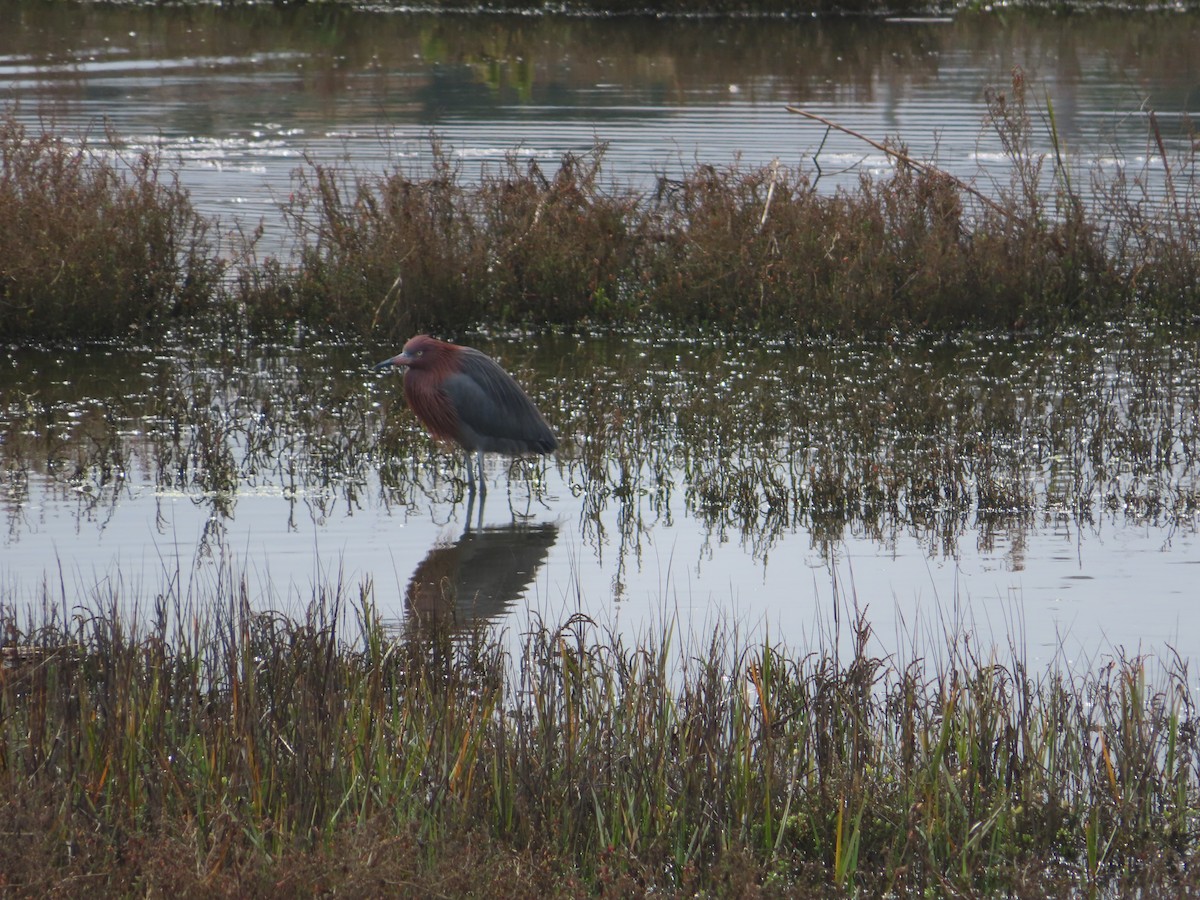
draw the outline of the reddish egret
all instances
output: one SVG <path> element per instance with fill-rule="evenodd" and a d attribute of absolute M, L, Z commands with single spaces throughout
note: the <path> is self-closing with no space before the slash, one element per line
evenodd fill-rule
<path fill-rule="evenodd" d="M 455 442 L 467 452 L 468 483 L 471 494 L 475 494 L 475 479 L 470 457 L 471 450 L 476 452 L 482 493 L 487 493 L 483 478 L 483 453 L 492 452 L 513 456 L 524 453 L 548 453 L 557 449 L 558 442 L 536 406 L 513 378 L 492 359 L 478 350 L 441 341 L 426 335 L 418 335 L 407 341 L 401 354 L 377 364 L 376 371 L 395 366 L 407 367 L 403 381 L 404 394 L 409 407 L 436 439 Z"/>

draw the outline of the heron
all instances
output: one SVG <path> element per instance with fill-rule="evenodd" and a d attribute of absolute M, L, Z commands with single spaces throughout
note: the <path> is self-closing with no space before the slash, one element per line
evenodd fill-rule
<path fill-rule="evenodd" d="M 401 353 L 377 364 L 375 371 L 404 367 L 403 392 L 409 407 L 435 439 L 458 444 L 467 454 L 468 489 L 472 497 L 477 489 L 470 453 L 475 452 L 481 494 L 487 494 L 483 474 L 483 453 L 498 453 L 510 456 L 531 453 L 546 454 L 556 450 L 559 442 L 535 404 L 515 380 L 495 360 L 476 349 L 443 341 L 422 333 L 407 341 Z"/>

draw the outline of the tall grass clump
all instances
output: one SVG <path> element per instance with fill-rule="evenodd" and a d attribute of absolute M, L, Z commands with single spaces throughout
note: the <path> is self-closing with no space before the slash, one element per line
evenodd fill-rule
<path fill-rule="evenodd" d="M 242 274 L 242 292 L 248 316 L 256 323 L 297 316 L 312 325 L 396 340 L 422 329 L 454 329 L 471 322 L 549 325 L 616 318 L 633 248 L 630 232 L 638 222 L 633 198 L 623 193 L 606 193 L 598 183 L 601 152 L 565 158 L 549 178 L 535 160 L 523 166 L 519 157 L 509 157 L 498 172 L 486 173 L 477 184 L 466 184 L 461 167 L 433 141 L 430 171 L 419 174 L 397 170 L 381 175 L 360 174 L 318 163 L 298 172 L 298 185 L 287 211 L 299 248 L 297 265 L 289 269 L 269 260 L 266 271 Z"/>
<path fill-rule="evenodd" d="M 959 190 L 948 178 L 902 165 L 885 180 L 862 176 L 856 189 L 818 194 L 807 173 L 778 166 L 745 170 L 736 165 L 724 170 L 700 168 L 682 180 L 662 184 L 656 197 L 656 211 L 663 225 L 663 241 L 646 251 L 641 278 L 650 285 L 651 307 L 671 319 L 729 327 L 754 323 L 776 329 L 813 333 L 944 325 L 950 321 L 1007 324 L 1008 312 L 978 294 L 973 285 L 972 246 Z M 1021 270 L 1013 269 L 1007 281 L 1022 277 Z"/>
<path fill-rule="evenodd" d="M 1078 325 L 1142 313 L 1173 321 L 1195 318 L 1200 277 L 1200 218 L 1195 151 L 1171 155 L 1154 116 L 1148 118 L 1147 163 L 1079 173 L 1062 145 L 1051 102 L 1037 110 L 1019 69 L 1006 90 L 988 91 L 985 119 L 1007 159 L 1008 181 L 981 188 L 911 156 L 899 142 L 879 142 L 797 109 L 886 153 L 892 170 L 829 193 L 818 190 L 820 166 L 697 166 L 644 192 L 613 184 L 603 176 L 604 147 L 562 157 L 555 167 L 515 155 L 470 177 L 434 138 L 426 164 L 374 175 L 333 163 L 307 161 L 284 211 L 295 239 L 293 257 L 255 259 L 253 237 L 228 283 L 208 241 L 211 224 L 196 215 L 175 176 L 150 152 L 128 160 L 47 134 L 31 135 L 10 114 L 0 129 L 3 176 L 0 182 L 0 339 L 106 338 L 161 327 L 180 316 L 221 309 L 227 323 L 257 334 L 295 323 L 394 342 L 418 330 L 453 332 L 482 325 L 591 327 L 657 324 L 752 328 L 787 334 L 879 332 L 889 330 Z M 1036 149 L 1048 135 L 1051 151 Z"/>
<path fill-rule="evenodd" d="M 82 880 L 109 893 L 186 891 L 272 893 L 288 890 L 519 895 L 535 884 L 541 896 L 740 893 L 814 897 L 857 893 L 930 896 L 1163 895 L 1197 885 L 1200 740 L 1187 666 L 1118 655 L 1096 670 L 1031 672 L 1017 654 L 978 654 L 968 634 L 907 665 L 870 654 L 870 625 L 858 618 L 851 644 L 796 650 L 721 628 L 699 644 L 665 629 L 631 643 L 578 615 L 559 627 L 535 622 L 516 644 L 478 632 L 455 637 L 414 619 L 400 632 L 383 627 L 365 584 L 355 598 L 344 586 L 322 587 L 299 615 L 252 610 L 245 581 L 225 573 L 210 596 L 183 596 L 172 586 L 139 615 L 112 586 L 88 613 L 63 614 L 54 603 L 22 622 L 9 606 L 0 615 L 0 868 L 7 890 L 46 894 Z"/>
<path fill-rule="evenodd" d="M 1191 133 L 1193 152 L 1187 155 L 1169 154 L 1156 116 L 1151 112 L 1148 117 L 1147 156 L 1151 163 L 1139 169 L 1122 162 L 1114 174 L 1104 178 L 1097 172 L 1092 179 L 1092 188 L 1104 216 L 1113 223 L 1111 235 L 1127 293 L 1140 304 L 1165 321 L 1195 320 L 1200 304 L 1200 153 L 1200 138 Z M 1161 170 L 1164 187 L 1162 192 L 1152 190 L 1147 175 L 1152 168 Z"/>
<path fill-rule="evenodd" d="M 433 138 L 426 162 L 377 174 L 332 162 L 306 161 L 284 210 L 295 243 L 290 257 L 256 259 L 252 236 L 227 283 L 208 243 L 209 224 L 196 216 L 179 184 L 151 153 L 118 162 L 50 135 L 30 136 L 10 116 L 0 132 L 4 169 L 0 190 L 1 339 L 109 337 L 161 326 L 177 316 L 220 309 L 224 325 L 259 334 L 294 324 L 393 342 L 422 329 L 450 334 L 474 327 L 712 326 L 804 335 L 938 329 L 1084 325 L 1140 313 L 1176 321 L 1195 318 L 1200 268 L 1200 232 L 1195 151 L 1171 155 L 1153 116 L 1148 120 L 1148 162 L 1137 172 L 1127 165 L 1079 173 L 1062 143 L 1051 102 L 1037 109 L 1019 69 L 1008 88 L 988 92 L 985 119 L 1006 157 L 1007 180 L 981 187 L 912 157 L 901 143 L 876 141 L 808 112 L 792 110 L 859 138 L 890 158 L 891 170 L 828 193 L 819 189 L 820 165 L 696 166 L 643 192 L 604 178 L 604 145 L 584 154 L 565 154 L 554 167 L 517 155 L 471 174 Z"/>
<path fill-rule="evenodd" d="M 461 182 L 459 169 L 434 143 L 432 170 L 422 178 L 400 174 L 358 177 L 333 165 L 314 164 L 298 173 L 299 183 L 286 213 L 298 239 L 298 258 L 290 291 L 295 313 L 311 324 L 341 330 L 366 332 L 377 329 L 390 336 L 409 330 L 421 319 L 420 311 L 437 308 L 447 320 L 469 319 L 478 313 L 478 298 L 485 289 L 487 264 L 480 227 L 469 211 L 469 196 Z M 249 295 L 250 310 L 256 305 L 256 292 Z"/>
<path fill-rule="evenodd" d="M 856 187 L 820 195 L 810 173 L 777 165 L 749 169 L 700 167 L 684 180 L 661 182 L 655 201 L 666 239 L 648 252 L 642 278 L 651 284 L 652 305 L 673 318 L 728 326 L 748 322 L 804 332 L 957 327 L 965 324 L 1007 327 L 1023 323 L 1093 320 L 1122 311 L 1132 303 L 1105 248 L 1105 229 L 1088 212 L 1066 178 L 1049 179 L 1046 156 L 1033 150 L 1033 121 L 1023 76 L 1015 74 L 1010 92 L 992 91 L 988 97 L 988 122 L 1001 142 L 1012 172 L 1011 184 L 998 186 L 995 199 L 930 164 L 912 159 L 903 145 L 867 141 L 895 162 L 891 175 L 862 175 Z"/>
<path fill-rule="evenodd" d="M 1078 173 L 1061 143 L 1051 103 L 1037 110 L 1019 69 L 1007 89 L 988 91 L 985 119 L 1007 158 L 1008 180 L 981 187 L 912 157 L 899 142 L 880 143 L 815 115 L 792 109 L 855 136 L 887 155 L 893 166 L 887 175 L 863 174 L 855 186 L 819 192 L 820 166 L 696 166 L 677 177 L 660 177 L 653 192 L 615 186 L 603 178 L 603 145 L 586 155 L 564 155 L 555 171 L 515 156 L 472 182 L 435 141 L 428 174 L 370 175 L 316 163 L 301 172 L 289 212 L 300 251 L 295 268 L 274 261 L 243 276 L 244 305 L 252 317 L 292 319 L 392 340 L 419 329 L 454 331 L 482 325 L 568 326 L 669 324 L 748 328 L 798 334 L 1095 323 L 1141 311 L 1177 320 L 1195 315 L 1198 249 L 1195 155 L 1171 158 L 1151 119 L 1152 160 L 1165 176 L 1165 198 L 1151 184 L 1151 170 Z M 1036 149 L 1048 135 L 1051 151 Z"/>
<path fill-rule="evenodd" d="M 638 311 L 639 287 L 627 278 L 646 239 L 644 214 L 637 193 L 605 184 L 601 178 L 604 147 L 600 145 L 587 155 L 566 154 L 550 176 L 533 160 L 523 170 L 510 158 L 505 172 L 484 178 L 478 196 L 481 215 L 487 226 L 494 312 L 502 319 L 557 325 L 622 322 Z"/>
<path fill-rule="evenodd" d="M 0 340 L 108 338 L 161 329 L 172 320 L 204 311 L 213 300 L 220 272 L 209 236 L 210 224 L 195 212 L 185 191 L 156 154 L 146 151 L 126 160 L 84 142 L 74 144 L 50 133 L 31 134 L 10 112 L 0 120 Z"/>

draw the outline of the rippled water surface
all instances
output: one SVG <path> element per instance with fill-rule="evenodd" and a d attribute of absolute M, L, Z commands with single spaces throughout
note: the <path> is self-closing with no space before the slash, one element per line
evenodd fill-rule
<path fill-rule="evenodd" d="M 319 585 L 371 585 L 386 617 L 401 622 L 414 613 L 493 621 L 517 633 L 532 613 L 556 622 L 580 612 L 634 634 L 676 615 L 686 629 L 732 621 L 797 644 L 834 631 L 858 608 L 867 609 L 882 647 L 897 651 L 938 646 L 942 630 L 968 627 L 985 642 L 1014 643 L 1033 660 L 1052 659 L 1058 648 L 1087 657 L 1113 649 L 1200 652 L 1193 624 L 1200 560 L 1196 529 L 1200 507 L 1200 358 L 1196 342 L 1117 333 L 1048 339 L 978 338 L 896 344 L 775 346 L 628 339 L 475 340 L 525 382 L 563 439 L 562 451 L 545 462 L 489 460 L 486 503 L 469 501 L 460 458 L 432 444 L 404 406 L 398 378 L 369 371 L 385 349 L 320 345 L 260 349 L 10 350 L 5 354 L 0 396 L 4 575 L 0 596 L 8 604 L 36 604 L 43 594 L 85 605 L 97 595 L 150 598 L 167 583 L 201 597 L 223 576 L 244 577 L 256 605 L 299 610 Z"/>
<path fill-rule="evenodd" d="M 554 163 L 563 155 L 607 143 L 607 169 L 613 180 L 642 187 L 700 163 L 803 164 L 829 189 L 886 167 L 886 156 L 862 141 L 786 112 L 787 103 L 804 107 L 879 141 L 891 138 L 989 192 L 1007 179 L 1002 147 L 984 123 L 986 90 L 1009 87 L 1014 66 L 1024 72 L 1041 113 L 1034 149 L 1050 151 L 1050 111 L 1068 157 L 1082 166 L 1128 166 L 1154 180 L 1160 161 L 1147 127 L 1153 111 L 1169 152 L 1187 145 L 1188 119 L 1200 106 L 1200 17 L 1178 14 L 1030 16 L 1006 12 L 947 20 L 806 19 L 792 22 L 411 15 L 327 9 L 78 7 L 0 3 L 0 100 L 19 103 L 21 116 L 69 134 L 110 130 L 133 146 L 161 146 L 170 162 L 182 161 L 184 179 L 203 211 L 251 227 L 265 221 L 269 251 L 285 240 L 278 210 L 305 155 L 318 160 L 345 159 L 365 171 L 424 162 L 434 131 L 466 166 L 486 165 L 511 152 Z"/>
<path fill-rule="evenodd" d="M 689 628 L 729 619 L 800 644 L 866 606 L 883 648 L 931 647 L 960 624 L 1039 659 L 1125 648 L 1200 654 L 1194 619 L 1200 558 L 1196 535 L 1200 369 L 1194 337 L 1117 332 L 1052 338 L 976 338 L 894 344 L 773 346 L 639 339 L 473 339 L 526 383 L 563 439 L 563 452 L 544 463 L 490 461 L 487 504 L 468 504 L 459 459 L 430 443 L 399 400 L 399 380 L 368 371 L 390 348 L 315 344 L 235 349 L 184 340 L 160 349 L 6 349 L 0 357 L 0 504 L 4 517 L 0 604 L 89 603 L 103 595 L 151 598 L 168 583 L 200 596 L 221 576 L 244 577 L 258 605 L 300 607 L 321 583 L 371 584 L 387 616 L 403 622 L 416 611 L 519 628 L 531 612 L 556 621 L 580 611 L 634 634 L 675 615 Z M 161 148 L 204 212 L 250 228 L 262 220 L 269 252 L 287 245 L 280 209 L 306 156 L 372 170 L 427 162 L 432 131 L 470 172 L 515 153 L 548 162 L 606 141 L 608 176 L 639 186 L 705 162 L 807 165 L 824 191 L 886 166 L 886 158 L 861 141 L 787 113 L 794 103 L 877 139 L 892 137 L 987 191 L 1004 180 L 1003 157 L 984 121 L 984 93 L 1021 67 L 1072 157 L 1085 165 L 1155 167 L 1146 129 L 1153 109 L 1169 151 L 1187 145 L 1187 118 L 1200 104 L 1200 22 L 1186 15 L 1032 17 L 994 13 L 947 21 L 813 20 L 786 22 L 454 17 L 301 9 L 141 8 L 0 3 L 0 98 L 31 126 Z M 1034 141 L 1049 150 L 1045 119 Z"/>

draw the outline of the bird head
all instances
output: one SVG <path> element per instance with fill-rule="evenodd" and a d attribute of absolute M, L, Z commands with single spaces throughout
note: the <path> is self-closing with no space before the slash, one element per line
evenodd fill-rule
<path fill-rule="evenodd" d="M 427 335 L 417 335 L 408 341 L 400 354 L 379 363 L 373 368 L 377 371 L 387 369 L 394 366 L 400 367 L 419 368 L 431 365 L 435 361 L 445 344 Z"/>

